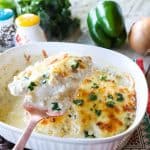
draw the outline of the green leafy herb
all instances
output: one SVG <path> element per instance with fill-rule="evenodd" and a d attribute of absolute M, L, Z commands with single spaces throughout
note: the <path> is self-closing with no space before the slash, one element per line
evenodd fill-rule
<path fill-rule="evenodd" d="M 85 102 L 81 99 L 75 99 L 77 100 L 73 100 L 73 103 L 79 106 L 83 105 L 84 103 Z"/>
<path fill-rule="evenodd" d="M 93 111 L 93 108 L 90 108 L 90 111 Z"/>
<path fill-rule="evenodd" d="M 73 116 L 70 114 L 68 114 L 68 117 L 71 118 Z"/>
<path fill-rule="evenodd" d="M 29 78 L 30 77 L 25 77 L 27 76 L 23 77 L 28 80 Z"/>
<path fill-rule="evenodd" d="M 72 65 L 71 66 L 72 70 L 76 70 L 79 66 L 79 61 L 73 61 Z"/>
<path fill-rule="evenodd" d="M 124 99 L 123 95 L 120 93 L 116 93 L 117 99 L 117 101 L 122 102 Z"/>
<path fill-rule="evenodd" d="M 102 75 L 100 78 L 101 81 L 107 81 L 107 76 L 106 75 Z"/>
<path fill-rule="evenodd" d="M 36 82 L 31 82 L 28 87 L 29 90 L 32 91 L 33 91 L 35 86 L 38 86 L 34 83 Z"/>
<path fill-rule="evenodd" d="M 49 74 L 47 73 L 48 74 L 43 74 L 43 78 L 48 79 L 49 78 Z"/>
<path fill-rule="evenodd" d="M 114 107 L 115 106 L 115 102 L 113 101 L 107 101 L 106 104 L 108 107 Z"/>
<path fill-rule="evenodd" d="M 73 19 L 71 15 L 70 7 L 71 5 L 69 1 L 70 0 L 15 0 L 16 4 L 17 11 L 17 15 L 20 15 L 26 13 L 33 13 L 39 15 L 41 19 L 41 25 L 47 35 L 46 35 L 50 41 L 51 38 L 63 39 L 70 35 L 73 31 L 75 31 L 79 28 L 80 24 L 80 23 L 79 19 L 75 18 Z"/>
<path fill-rule="evenodd" d="M 110 94 L 108 94 L 107 99 L 113 99 L 113 96 Z"/>
<path fill-rule="evenodd" d="M 93 134 L 89 135 L 88 131 L 86 129 L 84 132 L 84 136 L 87 138 L 95 138 L 95 135 Z"/>
<path fill-rule="evenodd" d="M 93 92 L 91 92 L 88 96 L 89 100 L 93 101 L 97 100 L 97 95 Z"/>
<path fill-rule="evenodd" d="M 93 83 L 92 87 L 90 88 L 95 88 L 95 89 L 99 88 L 98 84 L 97 83 Z"/>
<path fill-rule="evenodd" d="M 49 79 L 49 75 L 50 74 L 46 73 L 45 74 L 44 73 L 42 77 L 45 79 L 42 80 L 42 84 L 46 84 L 48 79 Z"/>
<path fill-rule="evenodd" d="M 102 115 L 101 114 L 101 110 L 99 110 L 95 109 L 95 114 L 98 116 Z"/>
<path fill-rule="evenodd" d="M 60 108 L 58 103 L 56 102 L 50 103 L 52 104 L 52 108 L 53 112 L 54 110 L 59 111 L 62 109 Z"/>

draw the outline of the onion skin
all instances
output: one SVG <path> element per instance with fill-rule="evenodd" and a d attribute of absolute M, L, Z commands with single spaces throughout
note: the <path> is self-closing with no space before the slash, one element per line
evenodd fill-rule
<path fill-rule="evenodd" d="M 147 55 L 149 52 L 150 54 L 150 18 L 143 18 L 133 24 L 130 30 L 128 37 L 130 47 L 138 53 L 140 54 Z"/>

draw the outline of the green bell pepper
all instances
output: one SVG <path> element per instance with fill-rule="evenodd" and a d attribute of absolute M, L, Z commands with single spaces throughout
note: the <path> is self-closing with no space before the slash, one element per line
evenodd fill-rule
<path fill-rule="evenodd" d="M 96 8 L 91 10 L 88 15 L 87 19 L 87 23 L 90 35 L 93 40 L 97 45 L 107 48 L 115 48 L 119 47 L 124 44 L 124 43 L 126 39 L 127 35 L 123 18 L 120 7 L 119 6 L 116 2 L 110 1 L 101 1 Z"/>
<path fill-rule="evenodd" d="M 89 28 L 89 32 L 92 38 L 96 44 L 100 46 L 102 45 L 102 46 L 107 48 L 111 48 L 112 42 L 110 38 L 105 34 L 101 28 L 99 28 L 99 23 L 98 25 L 96 14 L 96 12 L 93 8 L 93 11 L 92 9 L 88 15 L 87 19 L 87 23 Z"/>
<path fill-rule="evenodd" d="M 99 3 L 96 9 L 96 12 L 98 20 L 100 24 L 103 28 L 104 31 L 111 37 L 117 37 L 121 34 L 124 29 L 124 22 L 123 17 L 121 11 L 121 9 L 117 3 L 113 1 L 104 1 L 100 3 Z"/>
<path fill-rule="evenodd" d="M 124 44 L 127 37 L 127 34 L 125 28 L 122 33 L 116 38 L 115 37 L 112 45 L 112 47 L 116 48 L 119 47 L 120 47 Z"/>

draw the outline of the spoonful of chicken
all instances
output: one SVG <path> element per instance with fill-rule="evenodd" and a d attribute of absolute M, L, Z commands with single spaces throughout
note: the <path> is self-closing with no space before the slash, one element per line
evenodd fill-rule
<path fill-rule="evenodd" d="M 83 79 L 92 71 L 92 61 L 90 57 L 83 56 L 83 57 L 74 56 L 66 54 L 62 54 L 64 55 L 60 55 L 53 57 L 49 57 L 43 60 L 44 61 L 37 62 L 33 65 L 28 67 L 23 71 L 13 78 L 15 79 L 8 85 L 11 94 L 15 96 L 22 96 L 24 100 L 23 105 L 24 109 L 30 114 L 30 120 L 28 126 L 22 136 L 19 140 L 13 150 L 22 150 L 31 134 L 31 133 L 38 122 L 42 119 L 49 117 L 56 117 L 64 114 L 68 109 L 71 105 L 71 100 L 74 97 L 75 93 Z"/>

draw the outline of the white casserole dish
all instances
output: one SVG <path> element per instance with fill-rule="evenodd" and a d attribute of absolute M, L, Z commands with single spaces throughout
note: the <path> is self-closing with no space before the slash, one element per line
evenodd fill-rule
<path fill-rule="evenodd" d="M 121 143 L 125 141 L 130 137 L 133 132 L 139 125 L 145 113 L 147 105 L 148 99 L 148 90 L 145 78 L 142 72 L 136 64 L 132 60 L 125 56 L 116 52 L 106 49 L 100 47 L 69 43 L 49 42 L 41 43 L 35 43 L 13 48 L 0 55 L 0 97 L 0 106 L 5 108 L 5 100 L 8 98 L 3 91 L 4 88 L 12 78 L 13 74 L 18 70 L 23 70 L 27 64 L 24 58 L 24 55 L 31 55 L 31 61 L 34 62 L 39 59 L 40 55 L 42 59 L 41 53 L 43 49 L 50 55 L 56 54 L 62 52 L 68 52 L 75 55 L 91 56 L 96 64 L 101 67 L 109 66 L 110 65 L 115 66 L 122 72 L 126 72 L 130 74 L 133 78 L 135 82 L 135 87 L 137 99 L 137 104 L 136 117 L 132 125 L 124 132 L 115 136 L 106 138 L 89 139 L 69 138 L 54 137 L 35 133 L 33 133 L 28 142 L 26 147 L 34 150 L 78 150 L 110 150 L 117 149 L 118 145 L 122 145 Z M 2 122 L 0 122 L 0 134 L 11 142 L 15 143 L 20 136 L 23 130 L 13 127 Z"/>

